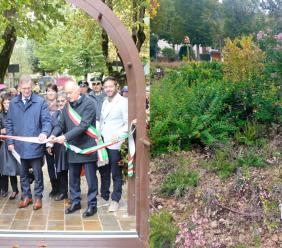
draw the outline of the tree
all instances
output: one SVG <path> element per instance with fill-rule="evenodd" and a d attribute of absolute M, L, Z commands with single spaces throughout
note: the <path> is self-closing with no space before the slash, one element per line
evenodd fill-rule
<path fill-rule="evenodd" d="M 267 22 L 268 26 L 272 28 L 276 33 L 282 32 L 282 1 L 280 0 L 262 0 L 260 5 L 267 13 Z"/>
<path fill-rule="evenodd" d="M 158 39 L 163 39 L 169 42 L 169 43 L 176 44 L 182 41 L 184 35 L 183 34 L 181 26 L 181 22 L 180 17 L 175 7 L 176 3 L 176 1 L 170 0 L 160 0 L 160 6 L 158 12 L 156 16 L 151 22 L 151 33 L 157 34 L 156 35 L 160 38 Z"/>
<path fill-rule="evenodd" d="M 94 71 L 105 72 L 105 61 L 102 52 L 100 39 L 102 31 L 97 22 L 81 11 L 77 9 L 71 9 L 65 16 L 66 20 L 65 24 L 59 25 L 48 32 L 46 39 L 42 42 L 37 44 L 35 51 L 36 54 L 39 59 L 39 67 L 44 70 L 53 72 L 57 71 L 62 73 L 66 69 L 72 74 L 78 76 L 85 75 Z"/>
<path fill-rule="evenodd" d="M 64 21 L 63 11 L 66 3 L 62 0 L 55 0 L 51 2 L 33 0 L 25 1 L 5 0 L 1 0 L 0 9 L 0 31 L 2 34 L 0 45 L 1 45 L 0 58 L 0 83 L 3 83 L 5 74 L 9 64 L 10 60 L 17 38 L 18 37 L 26 37 L 38 40 L 44 38 L 48 30 L 59 23 Z"/>
<path fill-rule="evenodd" d="M 238 36 L 248 35 L 255 32 L 259 31 L 260 27 L 257 23 L 260 23 L 259 19 L 260 13 L 259 4 L 259 0 L 223 0 L 222 9 L 224 20 L 224 37 L 228 37 L 232 39 Z"/>
<path fill-rule="evenodd" d="M 213 40 L 213 36 L 212 31 L 215 27 L 212 28 L 211 21 L 215 15 L 214 13 L 217 9 L 218 2 L 214 0 L 178 0 L 174 1 L 170 0 L 161 0 L 159 10 L 157 16 L 152 20 L 151 31 L 157 35 L 158 35 L 160 39 L 164 39 L 173 44 L 178 44 L 182 43 L 183 38 L 186 34 L 189 36 L 192 44 L 200 45 L 211 45 Z M 213 22 L 213 26 L 217 23 Z"/>

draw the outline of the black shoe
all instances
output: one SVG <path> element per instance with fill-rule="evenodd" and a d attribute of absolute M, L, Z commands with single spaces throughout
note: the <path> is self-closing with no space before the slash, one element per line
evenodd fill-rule
<path fill-rule="evenodd" d="M 9 200 L 14 200 L 18 194 L 20 192 L 16 191 L 18 192 L 12 192 L 12 193 L 9 198 Z"/>
<path fill-rule="evenodd" d="M 83 216 L 84 218 L 89 217 L 95 214 L 96 212 L 97 214 L 97 207 L 95 206 L 89 206 L 87 210 L 83 213 Z"/>
<path fill-rule="evenodd" d="M 57 201 L 61 201 L 68 198 L 68 194 L 62 194 L 64 193 L 57 195 L 54 200 Z"/>
<path fill-rule="evenodd" d="M 52 197 L 50 198 L 54 197 L 58 195 L 58 191 L 54 190 L 52 190 L 51 192 L 50 190 L 49 197 Z"/>
<path fill-rule="evenodd" d="M 2 191 L 1 194 L 2 197 L 7 197 L 8 193 L 7 191 Z"/>
<path fill-rule="evenodd" d="M 79 204 L 72 204 L 70 207 L 65 210 L 65 214 L 69 214 L 73 213 L 78 210 L 81 209 L 81 205 Z"/>

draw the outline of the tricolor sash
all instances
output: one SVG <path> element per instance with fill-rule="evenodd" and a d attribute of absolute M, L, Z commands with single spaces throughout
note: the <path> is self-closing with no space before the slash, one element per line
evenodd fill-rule
<path fill-rule="evenodd" d="M 98 146 L 103 144 L 103 142 L 100 134 L 96 129 L 94 126 L 90 125 L 86 131 L 85 132 L 89 137 L 94 138 Z M 80 124 L 81 120 L 81 116 L 72 108 L 70 104 L 67 104 L 67 113 L 72 122 L 77 126 Z M 107 152 L 105 148 L 102 148 L 97 150 L 98 158 L 98 163 L 100 166 L 104 165 L 108 163 L 108 156 Z M 89 154 L 92 152 L 87 152 L 89 153 L 79 153 L 82 154 Z M 67 148 L 69 147 L 67 146 L 66 146 Z M 86 150 L 88 149 L 83 149 Z"/>

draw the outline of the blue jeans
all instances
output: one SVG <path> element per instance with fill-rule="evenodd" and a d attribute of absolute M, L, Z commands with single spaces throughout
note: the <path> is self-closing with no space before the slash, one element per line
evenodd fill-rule
<path fill-rule="evenodd" d="M 43 159 L 41 158 L 37 158 L 33 159 L 21 159 L 20 174 L 20 179 L 23 195 L 23 197 L 27 197 L 32 198 L 31 189 L 30 191 L 29 174 L 29 168 L 32 167 L 35 180 L 34 183 L 34 194 L 36 199 L 42 199 L 42 195 L 44 187 L 43 178 L 42 165 Z"/>
<path fill-rule="evenodd" d="M 120 201 L 122 193 L 122 177 L 123 179 L 122 171 L 122 167 L 118 165 L 118 163 L 121 159 L 121 157 L 120 150 L 115 150 L 107 149 L 108 154 L 109 158 L 109 164 L 99 167 L 99 171 L 101 175 L 101 196 L 106 200 L 110 199 L 109 198 L 110 190 L 109 192 L 111 181 L 111 175 L 112 173 L 113 187 L 113 191 L 111 197 L 112 200 L 118 202 Z"/>
<path fill-rule="evenodd" d="M 85 169 L 85 174 L 88 186 L 88 191 L 87 196 L 88 202 L 88 206 L 94 207 L 97 206 L 97 201 L 96 197 L 98 192 L 98 182 L 96 173 L 97 167 L 97 163 L 95 162 L 91 162 L 87 163 L 70 163 L 69 166 L 69 182 L 70 194 L 71 200 L 73 204 L 80 204 L 81 198 L 80 178 L 80 174 L 83 164 Z"/>

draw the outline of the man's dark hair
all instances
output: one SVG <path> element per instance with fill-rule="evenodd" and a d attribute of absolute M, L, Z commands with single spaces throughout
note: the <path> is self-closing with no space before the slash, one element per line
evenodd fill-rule
<path fill-rule="evenodd" d="M 103 80 L 103 84 L 105 84 L 105 82 L 110 81 L 114 81 L 116 86 L 117 84 L 118 83 L 116 78 L 112 76 L 109 76 L 107 77 Z"/>

